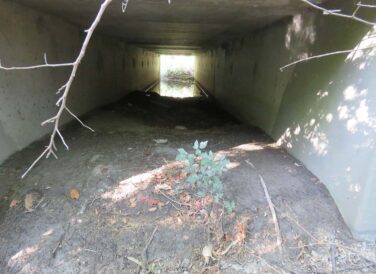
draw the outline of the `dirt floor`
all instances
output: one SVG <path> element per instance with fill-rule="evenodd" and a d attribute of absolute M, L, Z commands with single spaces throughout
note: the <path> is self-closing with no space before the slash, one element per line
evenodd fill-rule
<path fill-rule="evenodd" d="M 259 130 L 239 124 L 226 114 L 202 98 L 176 99 L 161 97 L 156 94 L 134 93 L 118 103 L 95 111 L 83 120 L 97 131 L 92 133 L 74 123 L 63 130 L 71 150 L 67 151 L 60 147 L 58 160 L 43 160 L 23 181 L 19 177 L 41 151 L 46 140 L 34 144 L 14 155 L 0 168 L 0 273 L 262 273 L 376 273 L 376 245 L 354 241 L 325 186 L 303 166 Z M 228 214 L 209 197 L 198 198 L 192 190 L 174 191 L 185 179 L 181 162 L 174 162 L 179 147 L 191 152 L 195 140 L 209 140 L 208 149 L 227 157 L 232 162 L 222 177 L 225 187 L 225 197 L 236 202 L 235 212 Z M 275 224 L 261 181 L 262 177 L 274 206 L 282 240 L 279 248 Z"/>

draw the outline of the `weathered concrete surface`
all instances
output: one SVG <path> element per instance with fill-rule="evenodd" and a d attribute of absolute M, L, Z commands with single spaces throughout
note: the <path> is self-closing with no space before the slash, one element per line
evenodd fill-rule
<path fill-rule="evenodd" d="M 116 100 L 133 90 L 142 88 L 159 78 L 159 55 L 139 49 L 127 46 L 123 43 L 106 36 L 96 35 L 93 39 L 73 85 L 69 99 L 69 106 L 77 115 L 81 115 L 96 107 Z M 70 68 L 44 69 L 25 71 L 0 71 L 0 162 L 14 152 L 26 146 L 50 131 L 50 127 L 41 127 L 40 123 L 55 114 L 57 109 L 54 103 L 57 99 L 56 90 L 66 82 L 70 72 Z M 49 62 L 70 62 L 75 58 L 79 51 L 84 34 L 80 29 L 55 17 L 42 14 L 25 7 L 14 4 L 8 1 L 0 1 L 0 58 L 4 66 L 18 66 L 39 64 L 44 62 L 43 57 L 45 52 Z M 64 117 L 64 122 L 70 121 L 72 117 Z"/>
<path fill-rule="evenodd" d="M 293 155 L 304 163 L 328 188 L 336 201 L 343 216 L 355 236 L 361 238 L 376 239 L 376 187 L 375 180 L 376 107 L 375 80 L 374 73 L 376 71 L 375 48 L 351 55 L 339 55 L 297 65 L 283 72 L 278 71 L 280 67 L 298 58 L 343 49 L 350 49 L 360 45 L 375 45 L 374 31 L 361 24 L 341 18 L 326 17 L 314 11 L 295 15 L 292 20 L 279 23 L 237 40 L 229 42 L 214 50 L 199 54 L 196 78 L 207 88 L 228 111 L 247 123 L 259 126 L 281 144 Z"/>
<path fill-rule="evenodd" d="M 111 35 L 121 37 L 129 42 L 136 43 L 160 45 L 181 45 L 185 46 L 192 45 L 200 46 L 205 43 L 223 39 L 267 25 L 286 16 L 296 13 L 304 4 L 295 0 L 177 0 L 130 0 L 126 13 L 122 13 L 121 1 L 113 1 L 104 18 L 99 30 Z M 16 0 L 19 2 L 60 16 L 86 28 L 89 25 L 96 13 L 101 1 L 63 0 Z"/>

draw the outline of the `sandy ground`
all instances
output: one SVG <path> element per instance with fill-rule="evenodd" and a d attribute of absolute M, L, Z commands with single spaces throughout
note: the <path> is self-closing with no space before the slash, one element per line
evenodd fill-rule
<path fill-rule="evenodd" d="M 92 112 L 84 121 L 97 131 L 92 133 L 75 124 L 67 126 L 63 133 L 70 146 L 70 152 L 60 147 L 58 160 L 43 160 L 24 180 L 20 180 L 21 174 L 41 151 L 46 140 L 34 144 L 14 155 L 0 167 L 0 273 L 137 273 L 141 271 L 153 273 L 376 273 L 376 250 L 374 245 L 353 240 L 325 186 L 300 163 L 274 144 L 272 140 L 256 129 L 240 125 L 225 113 L 201 98 L 179 100 L 160 97 L 155 94 L 134 93 L 118 103 Z M 227 156 L 231 163 L 223 178 L 226 198 L 236 201 L 235 213 L 229 214 L 208 200 L 200 199 L 189 192 L 189 200 L 166 188 L 165 196 L 155 190 L 158 185 L 174 187 L 184 180 L 179 164 L 174 162 L 179 147 L 190 151 L 195 139 L 209 141 L 208 149 Z M 281 248 L 277 245 L 277 235 L 271 213 L 259 176 L 263 178 L 274 205 L 282 239 Z M 203 247 L 212 245 L 212 257 L 206 265 L 202 253 Z M 25 197 L 33 197 L 31 212 L 25 212 Z M 79 192 L 79 199 L 72 199 L 70 192 L 73 188 Z M 166 144 L 157 144 L 154 139 L 168 139 Z"/>

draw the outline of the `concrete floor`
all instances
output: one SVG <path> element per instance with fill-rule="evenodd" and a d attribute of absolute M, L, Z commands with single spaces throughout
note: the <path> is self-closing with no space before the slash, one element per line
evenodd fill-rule
<path fill-rule="evenodd" d="M 332 271 L 332 262 L 329 242 L 333 242 L 336 268 L 346 273 L 376 273 L 376 246 L 354 241 L 325 186 L 303 166 L 259 130 L 238 124 L 234 119 L 202 98 L 173 99 L 160 97 L 155 94 L 134 93 L 118 103 L 95 111 L 85 117 L 84 121 L 96 130 L 94 134 L 74 124 L 68 126 L 63 132 L 72 150 L 65 152 L 61 146 L 58 160 L 44 160 L 22 181 L 20 176 L 42 148 L 45 142 L 38 142 L 15 154 L 0 167 L 1 194 L 0 199 L 0 273 L 137 273 L 138 266 L 127 258 L 141 258 L 143 249 L 155 226 L 159 227 L 148 250 L 148 260 L 155 273 L 219 273 L 274 273 L 328 273 Z M 182 147 L 189 150 L 196 139 L 209 141 L 208 149 L 227 156 L 232 163 L 230 170 L 223 176 L 226 197 L 236 202 L 235 213 L 223 216 L 220 224 L 213 221 L 200 211 L 193 213 L 182 208 L 178 210 L 164 197 L 153 192 L 158 177 L 170 183 L 181 171 L 174 163 L 177 149 Z M 226 235 L 231 235 L 239 222 L 248 219 L 246 226 L 246 239 L 244 245 L 236 246 L 225 255 L 217 257 L 205 269 L 201 255 L 202 248 L 211 242 L 216 250 L 228 246 L 229 242 L 218 240 L 215 233 L 220 227 Z M 264 178 L 275 206 L 283 240 L 281 254 L 276 247 L 276 236 L 268 205 L 258 175 Z M 26 214 L 24 206 L 25 194 L 38 192 L 44 198 L 35 211 Z M 69 191 L 74 188 L 80 191 L 79 200 L 72 200 L 69 196 Z M 163 202 L 164 206 L 151 210 L 150 200 Z M 156 144 L 154 139 L 168 139 L 167 144 Z M 13 201 L 19 201 L 15 206 L 9 207 Z M 187 129 L 179 129 L 175 127 L 183 126 Z"/>

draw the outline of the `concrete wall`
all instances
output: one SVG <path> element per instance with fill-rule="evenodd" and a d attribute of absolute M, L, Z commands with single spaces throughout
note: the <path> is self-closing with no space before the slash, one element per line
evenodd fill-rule
<path fill-rule="evenodd" d="M 107 104 L 118 99 L 131 91 L 143 88 L 159 78 L 159 55 L 141 49 L 129 46 L 110 37 L 99 35 L 95 35 L 89 46 L 88 51 L 80 67 L 71 91 L 68 105 L 76 114 L 81 115 L 101 105 Z M 54 115 L 57 110 L 55 103 L 57 98 L 56 91 L 68 78 L 71 68 L 58 68 L 54 69 L 43 69 L 24 71 L 0 71 L 0 162 L 16 151 L 21 149 L 49 132 L 51 128 L 39 126 L 41 122 Z M 46 15 L 8 1 L 0 1 L 0 58 L 4 66 L 18 66 L 31 65 L 43 63 L 43 56 L 45 52 L 49 62 L 71 62 L 77 55 L 84 37 L 84 32 L 75 26 L 67 23 L 58 18 Z M 70 121 L 71 117 L 65 116 L 64 122 Z"/>
<path fill-rule="evenodd" d="M 275 139 L 325 183 L 335 200 L 345 220 L 356 237 L 368 239 L 376 239 L 376 149 L 376 79 L 375 74 L 376 68 L 375 49 L 371 49 L 351 55 L 339 55 L 299 64 L 280 73 L 279 67 L 299 58 L 342 49 L 350 49 L 360 45 L 367 46 L 376 44 L 374 36 L 376 31 L 359 23 L 336 17 L 324 16 L 317 12 L 307 12 L 297 15 L 290 20 L 276 24 L 245 37 L 225 43 L 213 50 L 199 53 L 196 79 L 204 85 L 228 111 L 243 121 L 261 128 Z"/>

